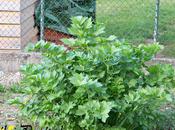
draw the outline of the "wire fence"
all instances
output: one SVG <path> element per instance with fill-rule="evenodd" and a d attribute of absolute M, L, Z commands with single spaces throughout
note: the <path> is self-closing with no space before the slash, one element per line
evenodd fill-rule
<path fill-rule="evenodd" d="M 93 17 L 97 21 L 95 22 L 105 23 L 107 35 L 114 34 L 120 39 L 124 38 L 129 41 L 136 43 L 143 42 L 147 42 L 147 40 L 157 40 L 158 34 L 158 17 L 155 18 L 155 14 L 159 11 L 158 7 L 156 11 L 156 0 L 145 0 L 147 1 L 139 0 L 83 0 L 65 0 L 65 2 L 58 0 L 53 0 L 49 1 L 43 1 L 42 5 L 45 5 L 44 10 L 41 10 L 41 15 L 43 12 L 43 18 L 45 19 L 43 24 L 45 31 L 40 31 L 46 35 L 40 35 L 45 37 L 46 40 L 54 41 L 59 43 L 59 39 L 63 37 L 69 37 L 69 34 L 66 28 L 70 26 L 70 18 L 73 16 L 80 15 Z"/>
<path fill-rule="evenodd" d="M 65 0 L 63 1 L 59 0 L 55 0 L 47 1 L 41 0 L 40 6 L 38 6 L 38 8 L 36 12 L 36 20 L 40 26 L 40 39 L 44 40 L 43 39 L 54 42 L 54 43 L 61 44 L 60 39 L 66 37 L 71 37 L 71 36 L 68 31 L 68 27 L 70 27 L 71 23 L 71 17 L 78 16 L 83 15 L 81 16 L 92 17 L 95 21 L 96 13 L 96 1 L 94 0 Z"/>
<path fill-rule="evenodd" d="M 43 12 L 43 19 L 45 19 L 43 23 L 44 31 L 41 31 L 45 40 L 49 40 L 58 44 L 62 43 L 58 40 L 64 37 L 70 37 L 69 32 L 68 34 L 67 29 L 70 25 L 70 17 L 80 15 L 86 16 L 93 17 L 96 22 L 104 23 L 106 27 L 106 34 L 111 36 L 111 34 L 115 35 L 120 39 L 125 40 L 134 44 L 147 43 L 159 42 L 165 45 L 165 49 L 161 54 L 168 56 L 175 56 L 175 35 L 174 37 L 175 31 L 175 0 L 64 0 L 64 2 L 59 0 L 50 0 L 49 2 L 45 0 L 45 2 L 43 1 L 44 8 L 40 11 Z"/>
<path fill-rule="evenodd" d="M 22 49 L 25 44 L 34 39 L 37 40 L 37 35 L 40 39 L 50 41 L 61 45 L 60 39 L 66 37 L 66 38 L 71 37 L 68 31 L 68 27 L 70 27 L 71 22 L 70 18 L 74 16 L 82 15 L 83 16 L 92 17 L 95 22 L 105 23 L 106 29 L 106 35 L 116 35 L 120 39 L 124 39 L 129 42 L 136 44 L 145 43 L 151 43 L 156 41 L 161 43 L 165 45 L 165 49 L 164 54 L 168 56 L 175 56 L 175 1 L 173 0 L 30 0 L 23 2 L 23 0 L 19 1 L 10 1 L 0 0 L 0 49 Z M 40 35 L 36 34 L 38 33 L 36 27 L 38 28 Z"/>
<path fill-rule="evenodd" d="M 30 39 L 37 39 L 36 37 L 38 32 L 36 28 L 34 28 L 35 22 L 33 15 L 34 15 L 35 7 L 37 3 L 37 0 L 26 0 L 28 1 L 20 0 L 0 0 L 0 49 L 3 50 L 11 49 L 12 50 L 20 50 L 24 45 L 30 41 L 33 41 Z"/>

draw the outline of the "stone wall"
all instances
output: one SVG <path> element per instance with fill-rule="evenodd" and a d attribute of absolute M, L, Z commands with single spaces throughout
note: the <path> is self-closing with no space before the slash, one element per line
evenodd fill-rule
<path fill-rule="evenodd" d="M 19 73 L 20 67 L 21 65 L 29 63 L 39 63 L 41 58 L 41 55 L 38 53 L 32 53 L 16 52 L 0 52 L 0 84 L 1 84 L 5 86 L 10 86 L 15 83 L 17 83 L 19 82 L 21 78 L 21 74 Z"/>
<path fill-rule="evenodd" d="M 37 63 L 39 62 L 41 57 L 39 53 L 32 53 L 16 52 L 0 52 L 0 71 L 3 71 L 4 73 L 17 72 L 19 71 L 21 65 L 28 63 Z"/>
<path fill-rule="evenodd" d="M 175 59 L 171 58 L 155 58 L 151 61 L 154 63 L 159 63 L 172 64 L 174 67 L 175 65 Z"/>

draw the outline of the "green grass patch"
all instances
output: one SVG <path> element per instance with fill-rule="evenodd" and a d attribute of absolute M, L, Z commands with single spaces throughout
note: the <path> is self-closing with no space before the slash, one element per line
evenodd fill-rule
<path fill-rule="evenodd" d="M 135 44 L 140 43 L 144 43 L 153 38 L 154 25 L 155 7 L 155 0 L 145 0 L 147 1 L 139 0 L 97 0 L 97 21 L 106 24 L 106 30 L 108 35 L 113 34 L 117 36 L 122 39 L 124 38 L 127 42 L 128 41 L 135 43 Z M 160 9 L 159 34 L 160 32 L 159 38 L 159 42 L 164 45 L 166 45 L 164 53 L 167 56 L 171 56 L 171 57 L 175 56 L 173 50 L 175 50 L 175 17 L 175 1 L 169 0 L 162 0 L 160 5 Z M 172 47 L 174 48 L 169 48 Z"/>

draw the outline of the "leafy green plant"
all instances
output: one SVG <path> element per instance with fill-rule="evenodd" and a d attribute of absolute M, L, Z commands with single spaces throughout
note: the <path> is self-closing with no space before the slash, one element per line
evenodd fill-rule
<path fill-rule="evenodd" d="M 3 93 L 6 91 L 5 88 L 1 83 L 0 85 L 0 92 Z"/>
<path fill-rule="evenodd" d="M 69 33 L 67 28 L 70 26 L 71 22 L 71 17 L 75 16 L 79 16 L 79 15 L 91 17 L 95 15 L 95 0 L 45 0 L 44 5 L 44 21 L 45 19 L 44 26 L 47 28 L 57 31 L 70 34 Z M 36 21 L 37 25 L 40 25 L 41 11 L 40 9 L 41 3 L 40 3 L 37 8 L 35 13 L 36 15 Z"/>
<path fill-rule="evenodd" d="M 10 92 L 17 93 L 23 93 L 23 89 L 21 88 L 19 84 L 13 84 L 10 88 Z"/>
<path fill-rule="evenodd" d="M 22 67 L 23 78 L 22 85 L 24 89 L 24 97 L 16 99 L 11 103 L 17 104 L 20 108 L 23 115 L 29 118 L 34 122 L 38 122 L 41 128 L 49 128 L 53 130 L 138 130 L 148 130 L 157 128 L 157 121 L 165 117 L 160 112 L 162 106 L 172 101 L 171 91 L 174 89 L 175 83 L 175 76 L 173 67 L 170 65 L 158 65 L 148 66 L 146 63 L 151 60 L 154 56 L 161 48 L 159 44 L 139 45 L 138 47 L 128 43 L 118 41 L 115 36 L 104 37 L 104 27 L 100 24 L 93 24 L 92 19 L 85 17 L 76 17 L 72 19 L 72 25 L 68 32 L 77 37 L 68 39 L 61 40 L 72 49 L 68 49 L 63 46 L 58 46 L 42 41 L 29 48 L 30 51 L 40 51 L 43 57 L 43 61 L 39 64 L 28 64 Z"/>
<path fill-rule="evenodd" d="M 157 129 L 159 130 L 163 130 L 174 129 L 175 127 L 175 100 L 174 100 L 175 98 L 174 91 L 170 92 L 172 93 L 173 99 L 172 97 L 173 101 L 171 104 L 167 104 L 163 106 L 162 107 L 158 112 L 164 116 L 160 116 L 163 118 L 159 118 L 161 119 L 157 121 L 158 127 Z"/>
<path fill-rule="evenodd" d="M 159 130 L 163 130 L 174 129 L 175 127 L 175 108 L 174 107 L 172 108 L 167 108 L 159 113 L 163 114 L 162 118 L 163 116 L 163 118 L 157 122 L 158 126 L 158 128 Z"/>

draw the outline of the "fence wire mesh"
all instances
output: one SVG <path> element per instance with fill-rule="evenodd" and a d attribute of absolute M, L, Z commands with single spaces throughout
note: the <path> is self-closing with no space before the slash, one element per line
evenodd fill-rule
<path fill-rule="evenodd" d="M 37 33 L 37 31 L 34 27 L 35 23 L 34 17 L 34 13 L 35 7 L 37 3 L 37 0 L 26 0 L 28 1 L 20 0 L 0 0 L 0 49 L 13 49 L 17 50 L 21 49 L 24 45 L 25 44 L 35 37 L 36 37 Z"/>
<path fill-rule="evenodd" d="M 175 36 L 174 38 L 175 30 L 175 12 L 174 14 L 175 10 L 175 1 L 173 0 L 160 0 L 160 14 L 159 18 L 160 16 L 159 21 L 160 25 L 159 26 L 159 40 L 163 42 L 172 42 L 171 40 L 175 41 Z M 171 37 L 172 35 L 174 36 L 170 38 L 172 39 L 166 39 L 168 35 L 169 37 L 171 33 Z"/>
<path fill-rule="evenodd" d="M 70 37 L 69 32 L 68 34 L 67 29 L 70 25 L 70 17 L 80 15 L 93 17 L 97 21 L 95 22 L 105 23 L 107 35 L 111 35 L 111 34 L 115 35 L 120 39 L 124 39 L 135 44 L 144 43 L 151 43 L 157 41 L 165 45 L 165 49 L 163 53 L 168 56 L 175 55 L 175 44 L 174 46 L 175 38 L 175 25 L 174 27 L 175 22 L 174 17 L 175 19 L 175 1 L 171 0 L 62 0 L 64 1 L 56 0 L 45 1 L 44 4 L 45 4 L 44 11 L 44 34 L 45 39 L 60 44 L 59 39 L 65 37 Z"/>
<path fill-rule="evenodd" d="M 116 35 L 120 39 L 124 39 L 135 44 L 144 43 L 151 43 L 156 40 L 161 43 L 165 45 L 165 50 L 163 53 L 168 56 L 175 56 L 175 1 L 173 0 L 26 0 L 28 1 L 20 0 L 11 0 L 13 1 L 0 0 L 0 49 L 21 49 L 25 44 L 34 39 L 37 40 L 38 32 L 35 26 L 37 26 L 40 31 L 40 39 L 51 41 L 60 44 L 60 39 L 66 37 L 71 37 L 67 29 L 71 23 L 70 17 L 81 15 L 91 17 L 97 22 L 104 23 L 106 27 L 106 35 Z"/>
<path fill-rule="evenodd" d="M 165 48 L 163 52 L 163 54 L 167 57 L 175 57 L 175 1 L 173 0 L 160 0 L 160 8 L 159 25 L 159 34 L 158 41 L 165 46 Z"/>
<path fill-rule="evenodd" d="M 108 35 L 112 34 L 116 35 L 120 39 L 124 39 L 135 43 L 146 42 L 153 39 L 154 30 L 154 26 L 155 10 L 156 4 L 155 0 L 145 0 L 147 1 L 139 0 L 64 0 L 64 2 L 59 0 L 53 0 L 49 1 L 45 1 L 44 4 L 45 5 L 44 10 L 45 22 L 44 20 L 45 31 L 45 35 L 44 35 L 46 40 L 50 40 L 55 42 L 59 40 L 60 38 L 65 37 L 69 37 L 67 30 L 70 24 L 70 17 L 78 15 L 89 16 L 95 18 L 96 22 L 104 23 L 106 27 L 106 31 Z"/>
<path fill-rule="evenodd" d="M 71 23 L 71 17 L 83 15 L 81 16 L 92 17 L 95 19 L 95 15 L 96 1 L 94 0 L 67 0 L 61 1 L 63 0 L 58 0 L 44 1 L 42 0 L 39 8 L 43 8 L 45 10 L 39 9 L 38 9 L 36 13 L 38 25 L 39 25 L 39 21 L 43 23 L 44 28 L 44 32 L 43 29 L 42 24 L 40 23 L 40 28 L 41 32 L 40 36 L 42 40 L 43 36 L 45 39 L 46 40 L 54 42 L 58 44 L 61 44 L 60 39 L 66 37 L 71 37 L 71 36 L 68 31 L 68 27 L 70 27 Z M 43 19 L 44 19 L 44 21 L 40 20 Z"/>

